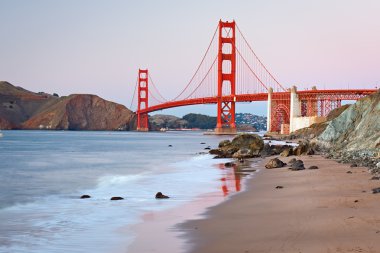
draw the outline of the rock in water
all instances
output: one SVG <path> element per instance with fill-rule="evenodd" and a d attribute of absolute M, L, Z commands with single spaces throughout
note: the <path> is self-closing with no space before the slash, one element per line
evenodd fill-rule
<path fill-rule="evenodd" d="M 89 195 L 83 195 L 79 198 L 84 199 L 91 198 L 91 196 Z"/>
<path fill-rule="evenodd" d="M 276 168 L 280 168 L 285 166 L 287 164 L 283 162 L 277 158 L 273 158 L 275 159 L 271 159 L 265 166 L 265 168 L 269 169 Z"/>
<path fill-rule="evenodd" d="M 156 199 L 167 199 L 170 197 L 163 194 L 161 193 L 163 192 L 157 192 L 155 196 Z"/>
<path fill-rule="evenodd" d="M 227 162 L 223 165 L 226 167 L 232 167 L 236 165 L 236 164 L 231 162 Z"/>
<path fill-rule="evenodd" d="M 122 200 L 125 198 L 119 197 L 113 197 L 109 200 Z"/>

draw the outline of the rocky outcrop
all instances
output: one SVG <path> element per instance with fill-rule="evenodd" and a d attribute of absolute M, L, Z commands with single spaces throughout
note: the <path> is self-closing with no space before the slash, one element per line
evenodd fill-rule
<path fill-rule="evenodd" d="M 0 82 L 0 102 L 2 106 L 0 109 L 0 129 L 43 129 L 66 130 L 130 130 L 134 128 L 135 121 L 135 117 L 134 113 L 122 105 L 111 102 L 94 95 L 81 94 L 77 94 L 59 98 L 57 95 L 52 95 L 44 93 L 34 93 L 5 82 Z"/>
<path fill-rule="evenodd" d="M 299 138 L 304 138 L 310 140 L 310 144 L 313 145 L 313 151 L 317 150 L 326 153 L 326 158 L 333 158 L 343 163 L 351 163 L 353 167 L 360 166 L 364 166 L 370 168 L 372 173 L 380 173 L 380 169 L 376 166 L 380 161 L 380 91 L 359 100 L 354 104 L 343 106 L 332 111 L 328 116 L 325 123 L 315 124 L 308 128 L 301 129 L 290 135 L 290 139 Z"/>
<path fill-rule="evenodd" d="M 257 135 L 253 134 L 241 134 L 237 136 L 231 141 L 225 140 L 220 142 L 218 148 L 219 149 L 213 149 L 208 152 L 217 156 L 215 158 L 239 158 L 237 159 L 250 158 L 259 156 L 264 147 L 264 143 L 261 137 Z"/>

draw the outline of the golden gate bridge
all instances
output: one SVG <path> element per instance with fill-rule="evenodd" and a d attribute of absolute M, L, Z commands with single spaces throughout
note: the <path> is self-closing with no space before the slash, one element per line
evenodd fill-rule
<path fill-rule="evenodd" d="M 312 90 L 297 91 L 296 87 L 287 88 L 279 82 L 258 57 L 250 45 L 235 21 L 229 22 L 224 22 L 220 20 L 216 28 L 205 53 L 191 78 L 178 95 L 171 99 L 165 98 L 153 81 L 147 69 L 139 69 L 137 81 L 131 104 L 131 108 L 137 95 L 137 131 L 149 131 L 148 113 L 169 108 L 200 104 L 217 104 L 217 123 L 215 129 L 215 134 L 236 134 L 235 113 L 235 104 L 239 102 L 268 101 L 268 132 L 275 132 L 288 133 L 302 127 L 308 126 L 323 119 L 332 110 L 341 106 L 342 100 L 356 100 L 377 91 L 376 89 L 351 89 L 317 90 L 315 86 Z"/>

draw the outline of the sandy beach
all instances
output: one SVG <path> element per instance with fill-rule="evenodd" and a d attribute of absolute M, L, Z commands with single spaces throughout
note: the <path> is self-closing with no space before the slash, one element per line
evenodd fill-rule
<path fill-rule="evenodd" d="M 204 253 L 239 252 L 249 253 L 268 252 L 310 253 L 335 252 L 380 252 L 380 194 L 373 194 L 371 188 L 380 187 L 380 181 L 371 179 L 372 175 L 363 167 L 350 168 L 349 164 L 341 164 L 316 155 L 311 157 L 307 156 L 297 157 L 304 161 L 306 168 L 313 165 L 319 166 L 319 170 L 290 171 L 287 167 L 275 169 L 263 169 L 253 178 L 248 181 L 247 191 L 237 195 L 223 203 L 210 209 L 207 213 L 207 219 L 192 220 L 180 225 L 182 230 L 187 232 L 186 238 L 190 252 L 195 253 L 200 252 Z M 283 161 L 288 162 L 292 157 L 284 158 L 280 157 Z M 263 168 L 268 158 L 262 162 L 260 167 Z M 276 190 L 276 186 L 284 187 Z"/>

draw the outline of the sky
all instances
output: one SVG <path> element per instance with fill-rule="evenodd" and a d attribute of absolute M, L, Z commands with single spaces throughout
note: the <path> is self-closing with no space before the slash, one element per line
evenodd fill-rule
<path fill-rule="evenodd" d="M 319 88 L 380 88 L 380 0 L 322 0 L 316 1 L 294 0 L 228 0 L 194 0 L 190 1 L 174 0 L 141 0 L 137 1 L 101 0 L 0 0 L 0 79 L 36 92 L 42 91 L 62 95 L 77 93 L 96 94 L 106 99 L 130 106 L 138 69 L 147 67 L 156 85 L 165 97 L 174 98 L 186 84 L 200 62 L 219 20 L 235 20 L 255 51 L 267 67 L 285 87 L 298 86 L 301 90 L 315 85 Z M 166 110 L 158 113 L 173 114 L 179 116 L 192 112 L 216 115 L 216 105 L 200 105 Z M 261 115 L 266 115 L 266 103 L 262 102 L 237 104 L 237 112 L 249 112 Z"/>

